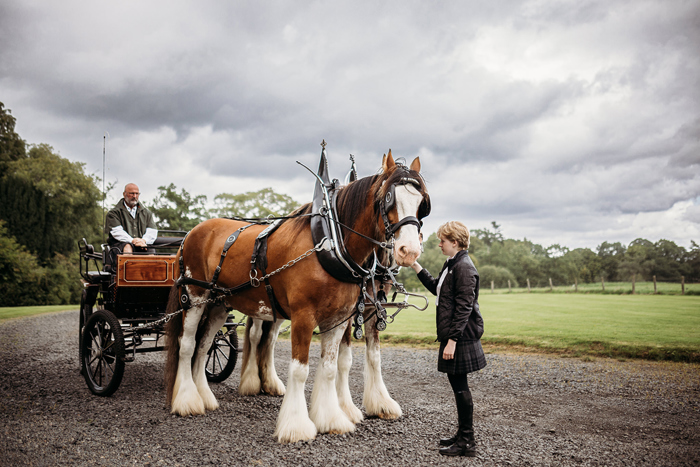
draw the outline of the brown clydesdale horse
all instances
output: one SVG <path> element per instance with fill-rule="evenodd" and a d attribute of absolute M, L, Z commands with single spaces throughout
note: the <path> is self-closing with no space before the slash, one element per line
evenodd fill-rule
<path fill-rule="evenodd" d="M 286 391 L 276 375 L 267 391 L 271 393 L 285 393 L 278 417 L 275 435 L 281 443 L 313 439 L 317 433 L 344 433 L 353 431 L 361 415 L 340 385 L 335 388 L 339 364 L 344 375 L 352 359 L 348 346 L 339 346 L 345 335 L 361 291 L 357 284 L 338 281 L 328 274 L 313 254 L 269 278 L 278 302 L 291 320 L 292 357 L 289 368 Z M 255 319 L 273 321 L 273 311 L 264 287 L 252 287 L 214 302 L 215 293 L 197 285 L 184 285 L 193 306 L 167 324 L 168 347 L 165 375 L 166 391 L 173 413 L 181 415 L 200 414 L 219 406 L 209 386 L 205 375 L 205 361 L 216 331 L 221 328 L 227 316 L 227 308 L 233 308 Z M 390 152 L 384 159 L 381 173 L 355 181 L 340 189 L 337 200 L 339 222 L 378 242 L 387 241 L 384 223 L 379 213 L 380 202 L 391 188 L 395 190 L 395 201 L 387 216 L 392 225 L 407 217 L 417 216 L 427 194 L 420 172 L 420 161 L 416 157 L 409 167 L 397 166 Z M 247 223 L 228 219 L 213 219 L 201 223 L 188 234 L 178 254 L 182 256 L 183 276 L 200 281 L 211 281 L 222 255 L 222 250 L 228 237 Z M 285 222 L 269 237 L 267 255 L 269 271 L 273 271 L 313 249 L 309 217 L 299 217 Z M 266 226 L 254 225 L 241 232 L 225 259 L 217 282 L 218 286 L 232 288 L 249 280 L 250 260 L 256 237 Z M 420 256 L 420 234 L 417 224 L 407 223 L 398 228 L 393 245 L 393 258 L 399 266 L 410 266 Z M 303 390 L 309 373 L 309 348 L 313 332 L 317 325 L 322 334 L 322 349 L 308 412 Z M 362 264 L 380 247 L 359 235 L 345 233 L 345 248 L 356 263 Z M 168 314 L 180 308 L 176 285 L 169 299 Z M 408 176 L 418 181 L 417 185 L 400 183 Z M 276 337 L 281 320 L 277 318 L 273 331 Z M 310 212 L 310 205 L 305 205 L 298 212 Z"/>

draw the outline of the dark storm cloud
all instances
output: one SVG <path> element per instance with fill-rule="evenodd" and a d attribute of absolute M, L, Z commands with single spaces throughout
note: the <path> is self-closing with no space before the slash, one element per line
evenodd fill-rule
<path fill-rule="evenodd" d="M 275 185 L 306 201 L 311 183 L 295 159 L 316 169 L 320 139 L 327 139 L 333 176 L 344 177 L 349 152 L 356 155 L 362 174 L 374 173 L 387 149 L 410 160 L 420 154 L 435 207 L 430 226 L 459 213 L 485 225 L 493 219 L 524 233 L 589 242 L 610 234 L 642 236 L 661 220 L 683 240 L 700 237 L 697 208 L 700 191 L 700 57 L 700 4 L 686 1 L 517 1 L 429 3 L 425 2 L 206 2 L 56 2 L 40 1 L 4 1 L 0 6 L 0 99 L 18 118 L 18 130 L 27 140 L 52 144 L 66 157 L 87 162 L 90 171 L 100 170 L 102 135 L 109 131 L 109 178 L 129 179 L 129 168 L 138 165 L 155 187 L 173 182 L 194 192 L 219 193 Z M 621 225 L 611 231 L 601 225 Z"/>

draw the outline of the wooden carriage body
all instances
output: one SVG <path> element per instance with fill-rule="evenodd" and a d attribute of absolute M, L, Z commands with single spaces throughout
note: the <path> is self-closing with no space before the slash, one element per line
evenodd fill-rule
<path fill-rule="evenodd" d="M 171 289 L 177 277 L 177 252 L 183 237 L 159 237 L 149 253 L 122 254 L 111 256 L 108 245 L 102 245 L 103 252 L 97 253 L 83 238 L 80 243 L 80 271 L 83 287 L 80 309 L 80 356 L 82 371 L 89 389 L 96 395 L 107 396 L 115 392 L 121 382 L 125 362 L 133 361 L 137 353 L 165 350 L 165 336 L 164 329 L 167 305 Z M 220 332 L 210 350 L 211 361 L 207 373 L 209 380 L 215 382 L 222 381 L 229 376 L 235 367 L 238 350 L 237 323 L 230 317 L 225 326 Z"/>

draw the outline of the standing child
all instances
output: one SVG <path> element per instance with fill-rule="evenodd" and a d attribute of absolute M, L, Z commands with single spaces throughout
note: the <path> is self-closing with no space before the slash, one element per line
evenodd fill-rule
<path fill-rule="evenodd" d="M 441 439 L 439 444 L 446 447 L 440 449 L 440 454 L 450 456 L 467 456 L 472 457 L 476 455 L 476 446 L 473 428 L 473 405 L 472 396 L 468 385 L 467 374 L 481 369 L 486 366 L 485 356 L 480 342 L 484 329 L 478 303 L 479 287 L 479 274 L 468 254 L 469 240 L 469 232 L 465 225 L 457 221 L 449 221 L 438 228 L 437 235 L 440 240 L 439 246 L 443 254 L 449 257 L 436 280 L 416 262 L 412 266 L 424 286 L 436 296 L 436 313 L 437 337 L 440 342 L 438 365 L 438 371 L 446 373 L 454 393 L 458 412 L 458 431 L 452 438 Z"/>

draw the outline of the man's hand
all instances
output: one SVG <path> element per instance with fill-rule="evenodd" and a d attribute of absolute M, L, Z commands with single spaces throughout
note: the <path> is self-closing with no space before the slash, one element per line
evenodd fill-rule
<path fill-rule="evenodd" d="M 141 238 L 133 238 L 132 242 L 131 242 L 134 246 L 141 247 L 146 247 L 147 245 L 145 241 Z"/>
<path fill-rule="evenodd" d="M 449 339 L 447 344 L 444 349 L 443 354 L 443 359 L 446 360 L 450 360 L 454 358 L 454 356 L 456 345 L 456 341 Z"/>

